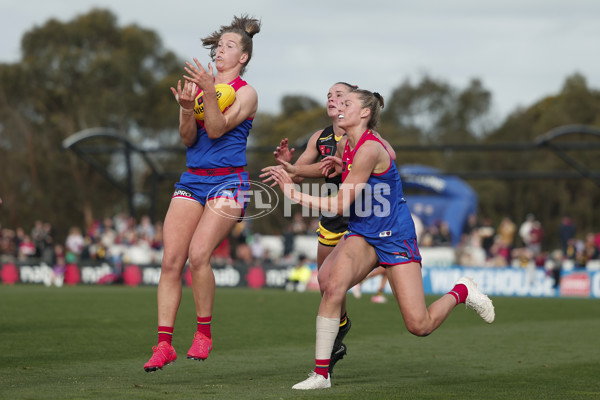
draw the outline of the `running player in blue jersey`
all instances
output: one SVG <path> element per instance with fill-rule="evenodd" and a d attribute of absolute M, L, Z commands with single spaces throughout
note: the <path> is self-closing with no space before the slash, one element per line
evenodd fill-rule
<path fill-rule="evenodd" d="M 194 63 L 186 62 L 183 87 L 180 80 L 175 88 L 171 89 L 180 106 L 179 119 L 179 132 L 183 143 L 187 148 L 187 168 L 176 185 L 164 224 L 164 253 L 157 296 L 158 310 L 158 344 L 153 349 L 153 355 L 143 368 L 149 373 L 175 361 L 178 356 L 171 344 L 173 329 L 182 294 L 182 273 L 187 261 L 192 277 L 192 286 L 198 327 L 186 357 L 196 360 L 205 360 L 212 349 L 211 323 L 215 292 L 215 281 L 209 257 L 243 215 L 246 203 L 244 194 L 249 188 L 248 174 L 244 169 L 247 163 L 245 155 L 247 140 L 258 105 L 257 92 L 241 78 L 252 55 L 253 36 L 260 31 L 260 20 L 242 15 L 202 40 L 203 47 L 208 48 L 217 73 L 213 75 L 213 67 L 209 62 L 207 70 L 194 58 Z M 219 107 L 215 85 L 224 83 L 231 85 L 235 91 L 235 101 L 223 113 Z M 201 90 L 204 109 L 203 119 L 198 120 L 194 111 L 194 101 Z"/>
<path fill-rule="evenodd" d="M 329 188 L 327 192 L 329 196 L 335 194 L 342 181 L 341 174 L 329 177 L 322 173 L 320 161 L 337 153 L 339 142 L 345 143 L 345 131 L 338 126 L 339 104 L 355 86 L 345 82 L 338 82 L 329 88 L 327 96 L 327 112 L 332 121 L 332 125 L 313 133 L 309 139 L 305 149 L 294 164 L 291 163 L 295 148 L 289 148 L 287 138 L 282 140 L 274 153 L 275 158 L 280 165 L 263 168 L 261 178 L 265 178 L 265 183 L 270 180 L 270 169 L 275 168 L 284 168 L 295 183 L 300 183 L 305 178 L 324 178 Z M 349 218 L 342 215 L 326 215 L 320 214 L 319 219 L 318 236 L 317 267 L 319 271 L 319 285 L 325 285 L 329 274 L 321 274 L 321 265 L 347 231 Z M 332 351 L 329 367 L 329 373 L 333 372 L 334 365 L 347 354 L 347 346 L 343 341 L 351 326 L 351 322 L 346 310 L 346 302 L 343 301 L 339 329 Z M 396 156 L 390 144 L 381 138 L 393 160 Z"/>
<path fill-rule="evenodd" d="M 336 196 L 325 198 L 308 195 L 297 190 L 285 169 L 273 169 L 272 175 L 286 196 L 306 207 L 349 215 L 348 232 L 325 261 L 322 268 L 329 271 L 328 284 L 324 287 L 316 323 L 316 338 L 315 367 L 307 379 L 293 386 L 294 389 L 318 389 L 331 387 L 328 365 L 332 347 L 339 328 L 339 315 L 347 291 L 379 265 L 385 266 L 389 282 L 408 330 L 418 336 L 426 336 L 438 328 L 458 303 L 464 303 L 480 315 L 488 323 L 493 322 L 495 314 L 491 300 L 477 289 L 476 285 L 471 279 L 464 277 L 458 280 L 452 290 L 427 307 L 425 300 L 421 271 L 421 258 L 416 241 L 415 227 L 403 194 L 401 181 L 395 164 L 379 139 L 373 133 L 383 101 L 379 94 L 360 89 L 356 89 L 347 95 L 341 106 L 339 126 L 345 130 L 348 138 L 342 157 L 343 167 L 342 176 L 343 182 Z"/>

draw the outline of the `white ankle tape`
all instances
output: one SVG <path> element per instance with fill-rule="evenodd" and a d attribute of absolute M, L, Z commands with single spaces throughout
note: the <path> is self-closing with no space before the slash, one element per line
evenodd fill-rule
<path fill-rule="evenodd" d="M 339 329 L 339 318 L 328 318 L 317 316 L 316 321 L 316 338 L 315 359 L 328 359 L 330 358 L 334 343 L 336 337 Z"/>

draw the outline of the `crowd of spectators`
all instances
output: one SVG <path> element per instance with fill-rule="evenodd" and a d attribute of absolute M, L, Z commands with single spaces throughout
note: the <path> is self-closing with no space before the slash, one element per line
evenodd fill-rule
<path fill-rule="evenodd" d="M 107 261 L 116 266 L 120 266 L 124 263 L 145 264 L 160 264 L 162 257 L 162 222 L 152 222 L 148 216 L 143 216 L 138 220 L 123 213 L 93 223 L 85 229 L 75 226 L 70 228 L 63 242 L 55 240 L 54 229 L 49 222 L 36 221 L 30 230 L 20 227 L 13 230 L 0 226 L 0 262 L 40 260 L 50 266 L 91 261 Z M 590 261 L 600 261 L 600 233 L 588 233 L 584 236 L 578 236 L 576 228 L 570 218 L 564 216 L 558 229 L 560 249 L 543 249 L 544 230 L 542 225 L 533 214 L 528 214 L 520 225 L 506 216 L 495 227 L 490 218 L 470 215 L 459 244 L 455 248 L 455 264 L 464 266 L 485 267 L 549 267 L 560 269 L 566 261 L 576 269 L 585 269 Z M 283 252 L 275 261 L 269 247 L 263 243 L 263 236 L 252 232 L 252 227 L 248 221 L 237 224 L 229 236 L 216 250 L 213 256 L 213 260 L 230 263 L 238 260 L 248 263 L 294 263 L 294 243 L 298 236 L 313 235 L 318 225 L 317 218 L 306 218 L 298 211 L 282 231 Z M 448 226 L 443 220 L 425 228 L 417 219 L 416 223 L 420 247 L 451 246 L 452 240 Z"/>
<path fill-rule="evenodd" d="M 39 260 L 51 266 L 62 263 L 76 263 L 90 261 L 109 261 L 114 264 L 131 263 L 147 264 L 152 263 L 161 263 L 163 243 L 162 238 L 162 222 L 152 223 L 148 216 L 143 216 L 138 223 L 135 218 L 120 214 L 113 217 L 107 217 L 100 221 L 96 221 L 84 230 L 77 226 L 70 227 L 64 241 L 56 240 L 55 230 L 49 222 L 36 221 L 30 231 L 19 226 L 15 230 L 0 227 L 0 262 Z"/>
<path fill-rule="evenodd" d="M 213 253 L 213 260 L 222 263 L 231 263 L 238 259 L 249 265 L 253 263 L 270 264 L 293 264 L 297 259 L 301 252 L 298 248 L 297 241 L 298 236 L 306 236 L 315 237 L 315 250 L 316 248 L 316 231 L 318 227 L 318 219 L 303 217 L 301 211 L 293 215 L 289 224 L 282 229 L 281 238 L 282 247 L 281 252 L 272 253 L 272 243 L 265 243 L 264 237 L 259 233 L 253 232 L 251 221 L 242 221 L 235 225 L 231 233 Z"/>
<path fill-rule="evenodd" d="M 492 267 L 528 267 L 552 269 L 560 269 L 568 263 L 573 269 L 584 269 L 592 262 L 600 262 L 600 233 L 589 232 L 584 236 L 578 237 L 576 228 L 573 223 L 572 219 L 566 216 L 562 218 L 558 231 L 558 240 L 559 246 L 555 249 L 545 249 L 543 243 L 545 233 L 542 223 L 532 214 L 528 214 L 519 226 L 508 217 L 504 217 L 496 228 L 489 218 L 484 218 L 480 221 L 475 214 L 470 217 L 460 242 L 456 249 L 456 255 L 457 264 L 467 266 Z"/>

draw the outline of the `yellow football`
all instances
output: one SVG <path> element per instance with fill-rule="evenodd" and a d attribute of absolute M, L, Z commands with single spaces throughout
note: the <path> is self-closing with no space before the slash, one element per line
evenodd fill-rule
<path fill-rule="evenodd" d="M 228 84 L 216 84 L 215 87 L 218 102 L 221 112 L 223 112 L 232 105 L 235 99 L 235 91 L 233 87 Z M 201 91 L 195 99 L 194 104 L 195 118 L 198 120 L 203 120 L 204 116 L 203 91 Z"/>

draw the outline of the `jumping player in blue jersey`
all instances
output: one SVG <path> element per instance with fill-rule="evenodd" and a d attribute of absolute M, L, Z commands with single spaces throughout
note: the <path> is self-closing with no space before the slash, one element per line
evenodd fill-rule
<path fill-rule="evenodd" d="M 356 88 L 347 95 L 341 106 L 338 125 L 346 131 L 347 139 L 342 157 L 343 167 L 342 176 L 343 182 L 336 196 L 324 198 L 308 195 L 297 190 L 285 169 L 275 169 L 271 174 L 288 198 L 306 207 L 349 215 L 348 232 L 327 258 L 322 267 L 329 271 L 329 278 L 321 299 L 316 322 L 316 338 L 315 367 L 307 379 L 293 386 L 293 389 L 319 389 L 332 387 L 328 370 L 329 358 L 338 331 L 340 310 L 348 290 L 363 279 L 375 268 L 380 265 L 384 266 L 394 295 L 397 301 L 408 331 L 418 336 L 427 336 L 439 327 L 457 305 L 461 303 L 474 310 L 488 323 L 493 322 L 495 315 L 492 301 L 477 289 L 476 284 L 469 278 L 463 277 L 458 280 L 452 290 L 427 307 L 425 301 L 421 270 L 421 257 L 416 241 L 415 227 L 403 194 L 401 181 L 395 164 L 379 139 L 373 133 L 384 100 L 379 94 Z"/>
<path fill-rule="evenodd" d="M 241 78 L 252 55 L 253 36 L 260 31 L 260 20 L 242 15 L 202 40 L 203 46 L 208 49 L 216 70 L 215 76 L 211 63 L 206 71 L 197 59 L 185 66 L 184 85 L 179 81 L 176 88 L 171 89 L 180 106 L 179 119 L 179 132 L 183 143 L 187 148 L 187 168 L 176 185 L 164 223 L 164 253 L 157 296 L 158 310 L 158 344 L 153 349 L 153 355 L 144 366 L 145 371 L 152 372 L 176 360 L 177 356 L 171 342 L 176 316 L 182 296 L 182 273 L 187 261 L 191 272 L 197 327 L 187 358 L 197 360 L 205 360 L 212 349 L 211 323 L 215 292 L 215 281 L 209 257 L 243 215 L 246 203 L 244 194 L 249 188 L 248 173 L 244 171 L 247 140 L 258 105 L 257 92 Z M 218 102 L 215 84 L 229 84 L 235 91 L 235 99 L 229 108 L 222 112 Z M 196 96 L 202 91 L 203 119 L 197 119 L 194 109 Z"/>

